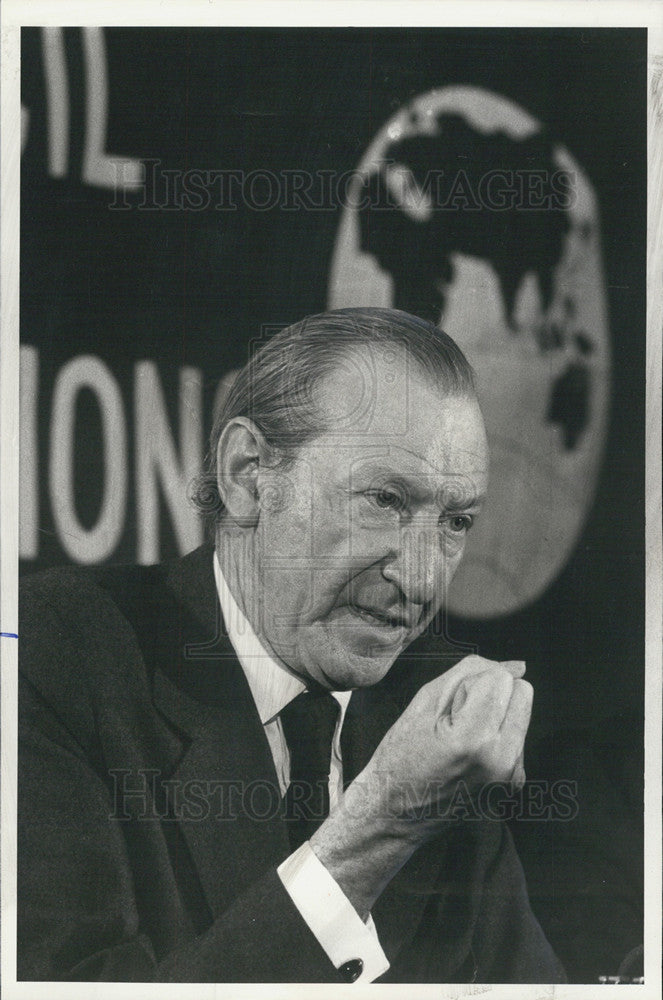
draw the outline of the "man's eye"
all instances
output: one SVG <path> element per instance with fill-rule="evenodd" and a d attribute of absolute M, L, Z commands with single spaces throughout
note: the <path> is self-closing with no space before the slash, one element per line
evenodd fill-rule
<path fill-rule="evenodd" d="M 376 506 L 382 509 L 400 511 L 404 508 L 404 498 L 397 493 L 391 490 L 374 490 L 367 494 Z"/>
<path fill-rule="evenodd" d="M 474 520 L 471 515 L 464 514 L 462 515 L 457 515 L 450 518 L 446 519 L 446 523 L 449 529 L 455 534 L 463 534 L 469 531 L 472 526 Z"/>

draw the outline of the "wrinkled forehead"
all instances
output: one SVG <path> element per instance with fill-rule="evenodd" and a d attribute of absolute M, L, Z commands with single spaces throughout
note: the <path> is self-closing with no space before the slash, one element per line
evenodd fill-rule
<path fill-rule="evenodd" d="M 449 430 L 468 439 L 474 434 L 478 450 L 482 450 L 483 422 L 476 397 L 469 391 L 458 392 L 451 389 L 440 373 L 424 370 L 420 361 L 407 352 L 403 345 L 389 343 L 364 344 L 343 353 L 336 361 L 333 368 L 316 382 L 314 397 L 325 431 L 342 437 L 345 433 L 360 442 L 362 438 L 386 437 L 395 445 L 408 446 L 417 436 L 419 429 L 431 432 L 443 421 L 449 425 Z"/>
<path fill-rule="evenodd" d="M 338 433 L 346 431 L 358 434 L 383 433 L 399 436 L 407 434 L 416 415 L 413 403 L 427 379 L 421 367 L 401 345 L 390 343 L 364 344 L 345 351 L 336 358 L 332 369 L 317 381 L 315 388 L 315 402 L 324 417 L 326 429 Z"/>
<path fill-rule="evenodd" d="M 484 494 L 488 472 L 488 451 L 483 419 L 475 396 L 454 394 L 401 353 L 384 351 L 366 352 L 357 350 L 345 363 L 320 382 L 318 404 L 321 421 L 326 430 L 312 443 L 315 449 L 325 452 L 330 472 L 363 488 L 379 482 L 400 480 L 423 497 L 433 494 Z"/>

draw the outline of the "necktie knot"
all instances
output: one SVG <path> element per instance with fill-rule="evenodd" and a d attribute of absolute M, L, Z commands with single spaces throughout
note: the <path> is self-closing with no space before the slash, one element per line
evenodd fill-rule
<path fill-rule="evenodd" d="M 290 783 L 284 799 L 285 815 L 289 825 L 291 844 L 297 846 L 310 836 L 329 813 L 329 779 L 332 743 L 340 709 L 338 702 L 328 691 L 306 691 L 299 695 L 283 709 L 280 716 L 290 755 Z"/>

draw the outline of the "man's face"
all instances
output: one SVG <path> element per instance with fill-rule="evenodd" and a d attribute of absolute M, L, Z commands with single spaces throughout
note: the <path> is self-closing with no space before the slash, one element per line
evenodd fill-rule
<path fill-rule="evenodd" d="M 326 431 L 300 449 L 292 466 L 262 471 L 259 480 L 260 512 L 253 542 L 253 589 L 258 609 L 257 630 L 266 646 L 293 670 L 333 690 L 372 685 L 383 677 L 399 653 L 424 630 L 441 606 L 445 590 L 463 554 L 466 537 L 486 489 L 488 458 L 485 432 L 478 404 L 473 398 L 444 396 L 401 351 L 360 347 L 351 360 L 313 390 Z"/>

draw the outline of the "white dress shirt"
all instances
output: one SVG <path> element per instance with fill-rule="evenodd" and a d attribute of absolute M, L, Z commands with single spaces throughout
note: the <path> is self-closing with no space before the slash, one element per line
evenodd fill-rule
<path fill-rule="evenodd" d="M 276 869 L 283 885 L 320 945 L 337 968 L 354 959 L 362 959 L 363 969 L 356 983 L 370 983 L 390 967 L 380 945 L 372 918 L 364 922 L 306 841 Z M 223 575 L 215 551 L 214 556 L 214 574 L 223 617 L 229 637 L 246 677 L 271 750 L 282 797 L 289 786 L 289 752 L 279 714 L 286 705 L 307 687 L 305 682 L 266 652 L 236 602 Z M 343 793 L 343 780 L 340 735 L 351 691 L 332 692 L 341 707 L 332 743 L 329 790 L 331 812 L 336 807 Z"/>

